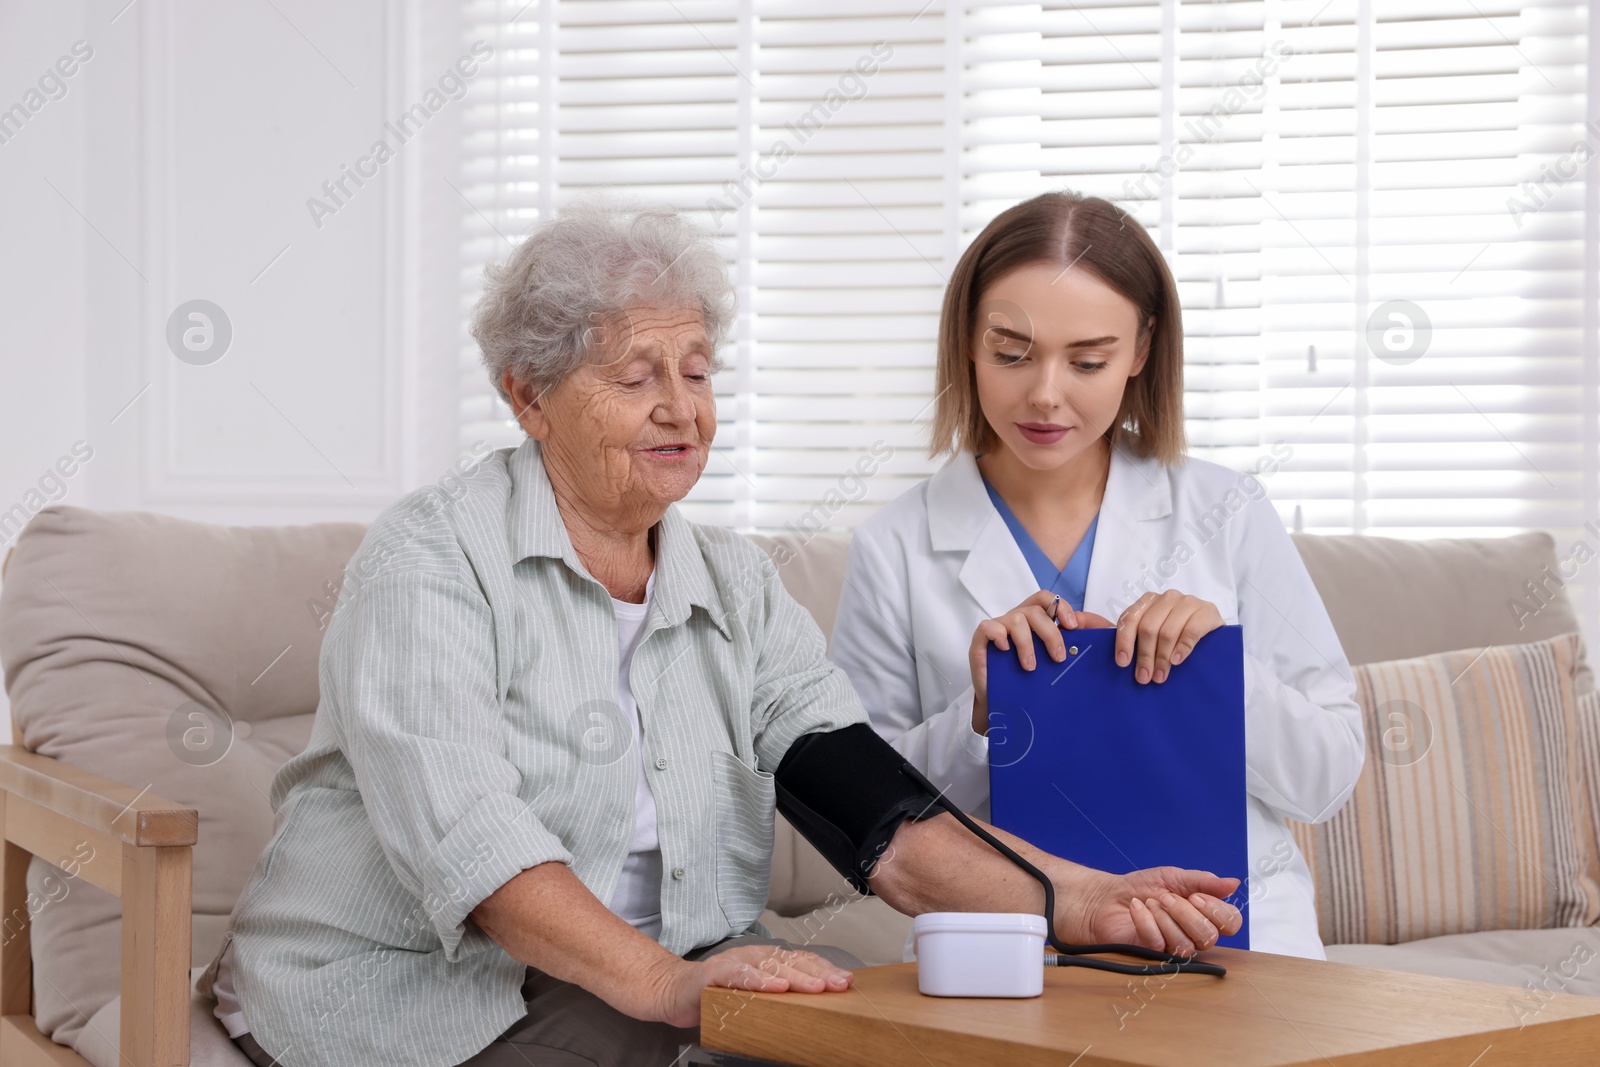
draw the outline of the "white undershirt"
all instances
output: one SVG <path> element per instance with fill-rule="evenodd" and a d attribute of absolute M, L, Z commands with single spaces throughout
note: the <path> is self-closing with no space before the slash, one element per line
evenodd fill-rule
<path fill-rule="evenodd" d="M 660 899 L 662 864 L 657 831 L 657 809 L 645 769 L 641 720 L 630 684 L 631 660 L 643 633 L 653 590 L 655 571 L 651 571 L 642 605 L 612 599 L 618 634 L 619 665 L 616 698 L 623 717 L 629 721 L 632 731 L 632 750 L 637 771 L 635 790 L 635 822 L 627 857 L 608 909 L 655 940 L 661 933 Z M 231 940 L 220 959 L 213 989 L 218 1002 L 214 1012 L 233 1039 L 250 1031 L 231 981 Z"/>
<path fill-rule="evenodd" d="M 643 604 L 634 604 L 612 598 L 617 624 L 619 654 L 617 701 L 623 716 L 631 725 L 633 736 L 632 751 L 637 770 L 635 790 L 635 822 L 628 855 L 608 908 L 654 940 L 661 932 L 660 900 L 662 863 L 657 832 L 657 809 L 645 769 L 641 720 L 630 683 L 631 659 L 642 635 L 652 595 L 655 572 L 651 572 Z"/>
<path fill-rule="evenodd" d="M 218 1000 L 213 1014 L 221 1021 L 231 1038 L 236 1038 L 250 1031 L 234 991 L 231 979 L 231 963 L 232 943 L 230 939 L 219 961 L 217 973 L 213 985 L 213 993 Z"/>

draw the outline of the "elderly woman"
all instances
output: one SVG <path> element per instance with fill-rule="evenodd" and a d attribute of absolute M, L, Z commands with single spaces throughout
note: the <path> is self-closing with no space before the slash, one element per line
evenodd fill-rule
<path fill-rule="evenodd" d="M 667 1063 L 697 1034 L 700 992 L 707 985 L 813 994 L 850 988 L 849 957 L 796 950 L 763 936 L 777 773 L 801 742 L 874 736 L 846 677 L 825 658 L 823 637 L 758 547 L 732 532 L 688 522 L 675 506 L 701 476 L 716 429 L 712 378 L 733 302 L 721 257 L 677 215 L 586 205 L 541 228 L 491 274 L 473 327 L 490 372 L 529 438 L 488 456 L 446 508 L 413 508 L 415 493 L 378 517 L 349 566 L 372 579 L 345 587 L 321 648 L 321 703 L 309 747 L 282 767 L 271 791 L 278 827 L 238 905 L 216 969 L 217 1012 L 256 1064 Z M 1038 911 L 1042 889 L 947 815 L 888 819 L 886 862 L 866 864 L 865 884 L 899 910 Z M 1239 912 L 1221 900 L 1238 882 L 1167 867 L 1116 877 L 1047 856 L 1011 838 L 1056 884 L 1060 935 L 1086 943 L 1136 940 L 1130 901 L 1156 901 L 1201 948 L 1238 927 Z M 839 805 L 875 805 L 874 790 L 846 781 L 830 793 Z"/>

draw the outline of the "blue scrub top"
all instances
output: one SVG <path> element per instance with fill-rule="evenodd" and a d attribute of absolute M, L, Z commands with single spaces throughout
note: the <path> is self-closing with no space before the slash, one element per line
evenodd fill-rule
<path fill-rule="evenodd" d="M 1039 588 L 1061 596 L 1073 610 L 1083 610 L 1087 579 L 1098 521 L 1097 513 L 1064 568 L 1058 571 L 1049 557 L 1040 547 L 993 487 L 983 477 L 983 483 L 990 499 L 1005 522 L 1039 584 Z"/>

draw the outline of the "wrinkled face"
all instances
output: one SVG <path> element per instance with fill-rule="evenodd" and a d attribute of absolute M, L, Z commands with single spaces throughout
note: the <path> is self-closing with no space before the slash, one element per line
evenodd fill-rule
<path fill-rule="evenodd" d="M 1115 421 L 1128 380 L 1142 371 L 1148 352 L 1148 335 L 1142 345 L 1137 341 L 1138 310 L 1132 302 L 1085 269 L 1042 263 L 1019 267 L 993 282 L 980 298 L 971 349 L 980 408 L 1002 443 L 1027 467 L 1038 470 L 1056 469 L 1090 448 Z"/>
<path fill-rule="evenodd" d="M 636 307 L 621 320 L 594 328 L 592 336 L 596 357 L 547 391 L 521 421 L 530 434 L 540 441 L 553 478 L 561 474 L 565 491 L 576 494 L 597 511 L 660 509 L 685 496 L 703 471 L 717 427 L 710 366 L 714 354 L 698 309 Z"/>

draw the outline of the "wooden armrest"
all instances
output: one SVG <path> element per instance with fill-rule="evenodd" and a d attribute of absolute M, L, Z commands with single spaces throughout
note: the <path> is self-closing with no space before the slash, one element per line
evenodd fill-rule
<path fill-rule="evenodd" d="M 0 746 L 0 928 L 0 1063 L 38 1065 L 81 1064 L 81 1058 L 40 1036 L 31 1019 L 31 919 L 54 898 L 29 894 L 26 875 L 30 856 L 36 855 L 63 868 L 65 878 L 79 878 L 119 897 L 122 907 L 122 998 L 119 1043 L 123 1062 L 138 1067 L 188 1064 L 189 968 L 191 954 L 192 848 L 197 839 L 198 812 L 164 799 L 14 746 Z"/>
<path fill-rule="evenodd" d="M 79 825 L 139 847 L 192 846 L 197 841 L 198 812 L 143 790 L 139 790 L 15 746 L 0 746 L 0 790 L 67 817 Z"/>

